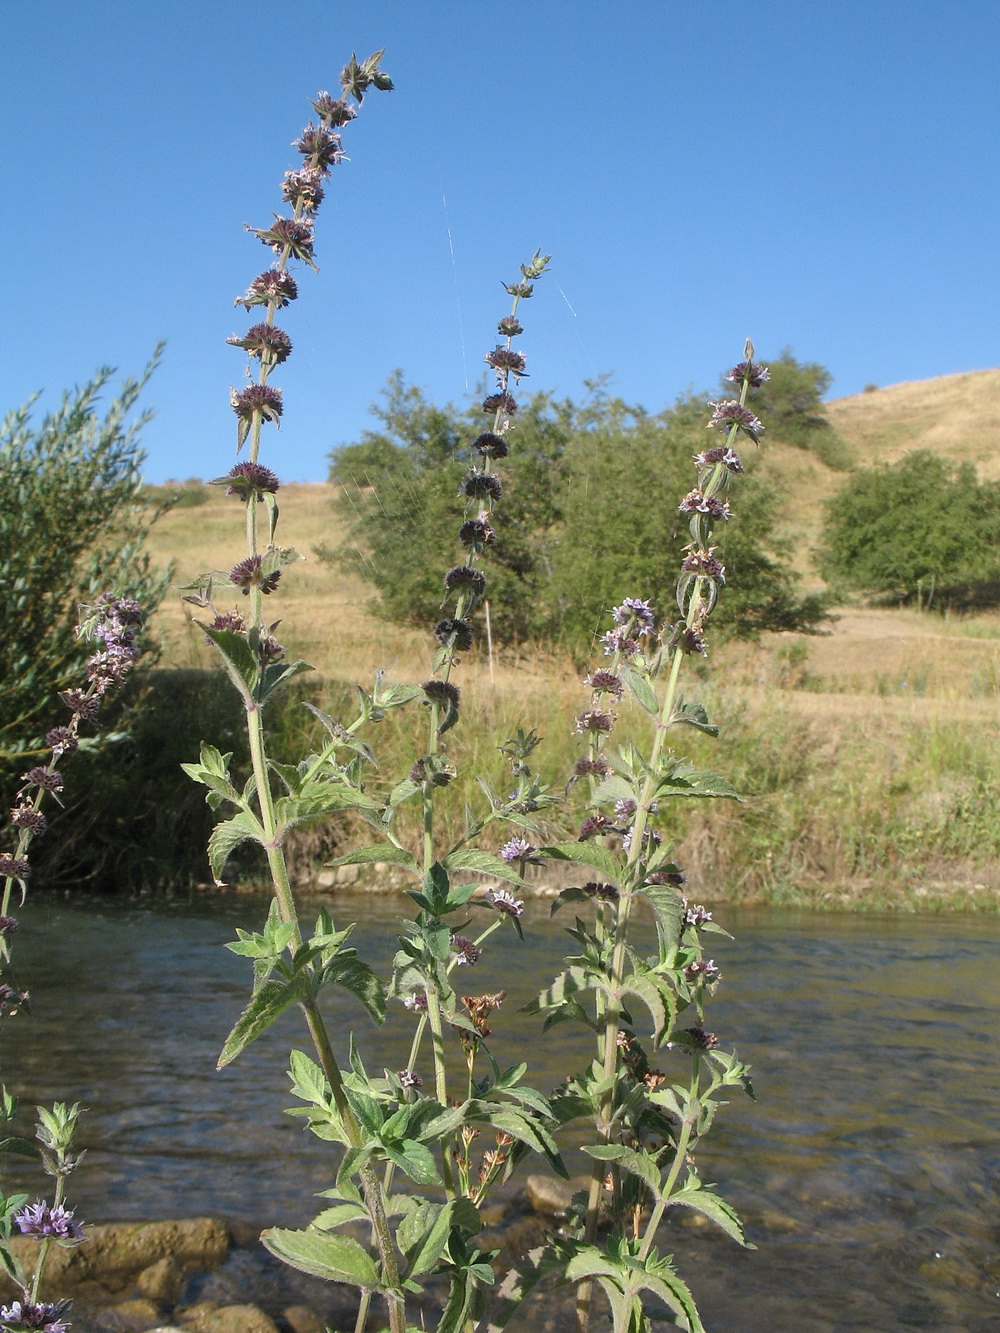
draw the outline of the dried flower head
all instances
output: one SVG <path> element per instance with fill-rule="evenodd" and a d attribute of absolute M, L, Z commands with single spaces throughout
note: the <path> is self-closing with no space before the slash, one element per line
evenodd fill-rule
<path fill-rule="evenodd" d="M 312 219 L 304 218 L 285 217 L 275 214 L 273 223 L 267 228 L 246 228 L 279 255 L 287 252 L 289 257 L 313 264 L 314 237 Z"/>
<path fill-rule="evenodd" d="M 716 1034 L 706 1030 L 699 1025 L 682 1030 L 696 1047 L 707 1050 L 713 1049 L 718 1046 L 718 1038 Z"/>
<path fill-rule="evenodd" d="M 502 498 L 503 492 L 502 484 L 496 475 L 474 469 L 470 469 L 463 482 L 461 494 L 471 498 L 482 499 L 488 498 L 494 502 L 498 502 Z"/>
<path fill-rule="evenodd" d="M 282 390 L 266 384 L 253 384 L 240 391 L 231 390 L 230 400 L 233 410 L 241 420 L 249 425 L 255 413 L 259 412 L 263 418 L 278 424 L 283 411 Z"/>
<path fill-rule="evenodd" d="M 707 656 L 707 643 L 701 625 L 697 623 L 691 626 L 684 625 L 680 628 L 677 638 L 677 645 L 684 654 Z"/>
<path fill-rule="evenodd" d="M 485 355 L 486 364 L 501 374 L 513 374 L 516 380 L 526 375 L 525 367 L 526 363 L 524 354 L 499 344 L 495 349 Z"/>
<path fill-rule="evenodd" d="M 603 757 L 591 758 L 581 757 L 576 760 L 572 771 L 574 777 L 591 776 L 602 778 L 607 776 L 611 771 L 610 765 Z"/>
<path fill-rule="evenodd" d="M 732 473 L 742 474 L 745 470 L 738 454 L 730 446 L 720 446 L 711 449 L 705 450 L 693 456 L 693 461 L 698 468 L 705 468 L 714 466 L 721 463 Z"/>
<path fill-rule="evenodd" d="M 310 159 L 317 169 L 325 173 L 342 159 L 344 155 L 340 136 L 324 123 L 317 127 L 310 123 L 303 130 L 301 135 L 291 143 L 302 155 Z"/>
<path fill-rule="evenodd" d="M 615 829 L 611 820 L 602 812 L 598 812 L 588 817 L 582 823 L 578 837 L 578 841 L 586 841 L 595 836 L 602 835 Z"/>
<path fill-rule="evenodd" d="M 43 766 L 35 766 L 22 775 L 22 782 L 29 787 L 35 787 L 54 792 L 62 791 L 63 785 L 63 779 L 59 772 Z"/>
<path fill-rule="evenodd" d="M 13 917 L 6 915 L 0 915 L 0 936 L 8 937 L 17 933 L 20 929 L 18 921 Z"/>
<path fill-rule="evenodd" d="M 741 430 L 756 443 L 759 435 L 764 428 L 762 422 L 747 408 L 734 399 L 708 403 L 713 409 L 713 414 L 709 424 L 709 429 L 721 424 L 729 434 L 736 430 Z"/>
<path fill-rule="evenodd" d="M 238 633 L 245 633 L 247 628 L 245 616 L 240 611 L 235 610 L 217 614 L 209 627 L 214 631 L 230 631 Z"/>
<path fill-rule="evenodd" d="M 24 882 L 30 878 L 31 869 L 27 859 L 4 853 L 0 855 L 0 879 L 8 878 Z"/>
<path fill-rule="evenodd" d="M 283 200 L 307 214 L 315 213 L 324 198 L 324 189 L 322 183 L 322 172 L 315 168 L 305 167 L 297 171 L 289 171 L 285 173 L 281 187 Z"/>
<path fill-rule="evenodd" d="M 244 595 L 249 595 L 250 588 L 259 587 L 265 596 L 276 590 L 282 571 L 276 570 L 266 573 L 262 569 L 263 562 L 261 555 L 252 555 L 237 563 L 229 572 L 229 581 L 241 589 Z"/>
<path fill-rule="evenodd" d="M 601 901 L 614 902 L 619 900 L 620 894 L 618 889 L 610 883 L 594 882 L 588 882 L 582 886 L 583 891 L 589 895 Z"/>
<path fill-rule="evenodd" d="M 498 322 L 498 332 L 502 337 L 509 338 L 520 335 L 523 331 L 523 327 L 515 316 L 506 316 Z"/>
<path fill-rule="evenodd" d="M 242 337 L 235 334 L 226 339 L 227 344 L 243 349 L 252 357 L 266 359 L 273 364 L 279 364 L 285 361 L 291 353 L 292 345 L 289 335 L 283 330 L 271 324 L 259 323 L 250 327 Z"/>
<path fill-rule="evenodd" d="M 450 645 L 456 651 L 463 652 L 471 650 L 473 642 L 473 633 L 471 624 L 467 620 L 454 618 L 447 618 L 438 622 L 434 631 L 437 641 L 444 646 Z"/>
<path fill-rule="evenodd" d="M 410 1011 L 418 1013 L 425 1013 L 428 1009 L 428 1004 L 427 997 L 425 993 L 413 991 L 403 997 L 403 1004 Z"/>
<path fill-rule="evenodd" d="M 462 524 L 458 534 L 460 542 L 478 553 L 487 547 L 492 546 L 495 542 L 495 532 L 492 527 L 483 517 L 469 520 Z"/>
<path fill-rule="evenodd" d="M 71 689 L 60 694 L 60 699 L 72 713 L 85 720 L 91 720 L 97 716 L 100 708 L 100 700 L 78 689 Z"/>
<path fill-rule="evenodd" d="M 508 392 L 503 391 L 487 396 L 483 401 L 482 406 L 484 413 L 493 414 L 499 412 L 506 416 L 514 415 L 517 410 L 517 402 Z"/>
<path fill-rule="evenodd" d="M 252 306 L 273 304 L 276 310 L 282 308 L 297 298 L 298 292 L 296 280 L 283 269 L 271 268 L 262 273 L 251 282 L 245 296 L 236 298 L 234 305 L 243 305 L 248 311 Z"/>
<path fill-rule="evenodd" d="M 506 991 L 478 996 L 462 996 L 461 1000 L 468 1012 L 479 1035 L 484 1038 L 490 1035 L 491 1030 L 487 1022 L 488 1015 L 499 1008 L 506 996 Z"/>
<path fill-rule="evenodd" d="M 446 704 L 458 709 L 460 701 L 460 689 L 452 683 L 432 678 L 422 683 L 421 687 L 430 703 Z"/>
<path fill-rule="evenodd" d="M 491 432 L 484 432 L 475 439 L 471 447 L 476 450 L 482 455 L 494 459 L 501 459 L 507 457 L 509 453 L 509 446 L 504 436 Z"/>
<path fill-rule="evenodd" d="M 486 585 L 486 579 L 484 573 L 472 566 L 464 565 L 454 567 L 448 570 L 444 579 L 444 584 L 447 591 L 462 593 L 467 592 L 479 597 L 485 595 Z"/>
<path fill-rule="evenodd" d="M 347 123 L 357 115 L 357 111 L 344 100 L 333 98 L 328 91 L 320 91 L 311 104 L 320 118 L 334 128 L 341 126 Z"/>

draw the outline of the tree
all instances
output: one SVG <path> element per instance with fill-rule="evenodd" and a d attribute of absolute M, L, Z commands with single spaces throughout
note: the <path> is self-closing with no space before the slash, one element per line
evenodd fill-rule
<path fill-rule="evenodd" d="M 826 506 L 819 567 L 825 578 L 861 591 L 902 599 L 927 592 L 929 603 L 936 588 L 946 590 L 961 585 L 981 585 L 1000 578 L 1000 484 L 979 482 L 972 464 L 957 465 L 929 451 L 920 449 L 893 463 L 856 472 Z"/>
<path fill-rule="evenodd" d="M 34 428 L 31 418 L 32 401 L 8 415 L 0 428 L 0 619 L 4 630 L 4 666 L 0 691 L 0 765 L 8 770 L 17 757 L 38 748 L 47 729 L 62 720 L 58 692 L 78 683 L 83 662 L 93 648 L 77 643 L 74 631 L 80 605 L 90 603 L 105 589 L 137 599 L 147 615 L 157 607 L 169 583 L 169 571 L 154 572 L 142 547 L 151 524 L 160 511 L 142 502 L 139 435 L 150 414 L 126 421 L 156 364 L 156 355 L 141 378 L 127 380 L 101 417 L 97 401 L 113 372 L 105 367 L 84 387 L 64 395 L 61 406 Z"/>
<path fill-rule="evenodd" d="M 836 432 L 825 415 L 823 398 L 834 380 L 828 369 L 819 363 L 799 362 L 788 347 L 784 347 L 775 359 L 763 358 L 770 371 L 769 379 L 749 394 L 748 404 L 765 422 L 768 440 L 791 444 L 814 453 L 827 465 L 838 470 L 848 470 L 854 465 L 854 450 Z M 733 387 L 724 381 L 722 388 L 727 395 Z"/>
<path fill-rule="evenodd" d="M 688 398 L 655 417 L 608 395 L 599 381 L 581 405 L 539 393 L 518 411 L 510 455 L 502 465 L 504 500 L 496 514 L 497 540 L 486 563 L 493 626 L 504 640 L 547 637 L 577 648 L 585 647 L 606 609 L 628 595 L 653 597 L 664 610 L 670 604 L 688 533 L 676 505 L 692 483 L 692 454 L 705 446 L 705 399 Z M 396 372 L 376 413 L 385 428 L 333 452 L 330 478 L 343 485 L 335 505 L 349 532 L 339 548 L 320 551 L 322 558 L 344 560 L 380 590 L 382 612 L 392 620 L 422 623 L 434 618 L 442 599 L 441 571 L 456 560 L 456 532 L 465 515 L 465 501 L 458 498 L 472 440 L 482 428 L 478 405 L 467 411 L 434 408 Z M 798 598 L 786 553 L 774 537 L 777 504 L 771 492 L 753 477 L 742 480 L 737 516 L 721 535 L 721 551 L 736 587 L 722 600 L 716 622 L 724 633 L 751 637 L 767 629 L 813 630 L 825 615 L 820 598 Z"/>

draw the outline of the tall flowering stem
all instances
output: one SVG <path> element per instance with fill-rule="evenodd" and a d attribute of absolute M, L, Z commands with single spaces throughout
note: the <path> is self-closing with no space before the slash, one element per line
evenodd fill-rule
<path fill-rule="evenodd" d="M 595 1280 L 609 1297 L 616 1333 L 636 1333 L 647 1326 L 642 1293 L 651 1291 L 693 1330 L 702 1328 L 691 1292 L 654 1245 L 655 1230 L 670 1205 L 697 1207 L 743 1244 L 742 1227 L 729 1205 L 702 1187 L 691 1153 L 710 1125 L 719 1090 L 737 1084 L 753 1095 L 746 1068 L 703 1027 L 703 1003 L 716 989 L 720 973 L 713 960 L 702 957 L 702 934 L 718 930 L 706 909 L 689 904 L 680 891 L 686 879 L 654 823 L 673 797 L 738 798 L 724 777 L 694 768 L 668 746 L 669 735 L 679 725 L 717 734 L 701 705 L 686 703 L 678 687 L 684 658 L 707 654 L 706 624 L 726 578 L 712 532 L 732 515 L 726 495 L 732 478 L 745 470 L 735 446 L 742 436 L 756 444 L 763 425 L 746 406 L 747 392 L 768 377 L 748 341 L 743 360 L 729 372 L 739 396 L 712 404 L 710 427 L 722 432 L 722 441 L 695 455 L 696 484 L 678 505 L 691 530 L 675 592 L 679 617 L 660 624 L 648 600 L 627 597 L 613 612 L 614 623 L 601 640 L 609 662 L 586 677 L 592 697 L 575 724 L 588 749 L 575 766 L 572 782 L 586 781 L 588 811 L 576 843 L 558 844 L 542 852 L 586 866 L 601 877 L 562 892 L 554 906 L 590 901 L 596 904 L 594 928 L 578 919 L 572 936 L 583 948 L 568 960 L 569 970 L 532 1005 L 548 1022 L 582 1019 L 596 1033 L 597 1059 L 590 1069 L 570 1080 L 560 1094 L 566 1120 L 588 1107 L 598 1136 L 586 1149 L 595 1163 L 576 1235 L 555 1245 L 567 1279 L 577 1284 L 577 1325 L 581 1333 L 588 1328 Z M 647 755 L 630 742 L 611 747 L 619 702 L 627 693 L 651 719 L 654 735 Z M 648 901 L 657 920 L 658 958 L 644 961 L 629 943 L 634 903 Z M 660 1049 L 679 1055 L 688 1069 L 687 1083 L 671 1083 L 671 1074 L 653 1067 L 650 1056 Z M 652 1022 L 651 1050 L 645 1051 L 633 1027 L 637 1005 L 648 1011 Z M 678 1031 L 676 1020 L 685 1009 L 693 1010 L 694 1025 Z M 604 1217 L 612 1224 L 607 1243 L 599 1245 L 599 1226 Z M 590 1014 L 580 1003 L 590 992 Z"/>
<path fill-rule="evenodd" d="M 41 808 L 47 796 L 57 801 L 65 783 L 59 764 L 79 747 L 81 726 L 97 718 L 103 698 L 124 681 L 142 651 L 138 640 L 143 615 L 136 601 L 106 593 L 92 606 L 84 608 L 77 634 L 100 645 L 86 664 L 86 683 L 60 695 L 70 715 L 66 723 L 51 729 L 45 737 L 50 759 L 26 771 L 9 817 L 15 845 L 0 853 L 0 877 L 4 883 L 0 903 L 0 960 L 6 973 L 11 961 L 12 943 L 19 930 L 18 920 L 11 914 L 15 892 L 23 906 L 31 874 L 29 851 L 34 840 L 46 833 L 47 819 Z M 28 1329 L 62 1333 L 70 1327 L 63 1317 L 68 1312 L 70 1301 L 42 1302 L 38 1293 L 51 1245 L 72 1246 L 85 1240 L 84 1228 L 64 1202 L 66 1181 L 82 1156 L 71 1151 L 80 1107 L 56 1103 L 50 1110 L 39 1107 L 36 1133 L 41 1149 L 9 1135 L 5 1127 L 17 1116 L 18 1104 L 5 1087 L 0 1087 L 0 1126 L 9 1150 L 40 1156 L 44 1171 L 55 1179 L 54 1201 L 28 1204 L 25 1194 L 0 1199 L 0 1250 L 5 1268 L 21 1289 L 22 1298 L 0 1308 L 0 1328 L 9 1333 Z M 12 974 L 0 980 L 0 1017 L 9 1018 L 20 1012 L 29 998 L 14 984 Z M 40 1242 L 31 1268 L 25 1269 L 7 1244 L 14 1228 Z"/>

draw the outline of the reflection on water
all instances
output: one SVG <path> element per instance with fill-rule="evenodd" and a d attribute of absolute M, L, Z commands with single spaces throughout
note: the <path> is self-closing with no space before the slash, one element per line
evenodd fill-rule
<path fill-rule="evenodd" d="M 700 1153 L 701 1172 L 744 1212 L 759 1249 L 745 1253 L 726 1239 L 670 1222 L 664 1248 L 675 1252 L 714 1333 L 833 1333 L 842 1330 L 1000 1330 L 1000 1074 L 996 1026 L 1000 995 L 1000 921 L 979 918 L 889 919 L 726 909 L 717 914 L 738 938 L 713 950 L 726 980 L 711 1010 L 711 1027 L 753 1065 L 759 1101 L 733 1100 Z M 26 1103 L 71 1098 L 90 1108 L 80 1135 L 90 1154 L 72 1183 L 73 1200 L 89 1220 L 211 1214 L 300 1225 L 315 1211 L 310 1196 L 330 1183 L 329 1150 L 288 1117 L 284 1057 L 290 1043 L 305 1044 L 295 1014 L 287 1017 L 226 1071 L 215 1072 L 216 1055 L 248 992 L 248 967 L 220 946 L 263 918 L 262 900 L 243 897 L 165 901 L 47 900 L 39 896 L 24 910 L 17 950 L 19 981 L 31 991 L 33 1014 L 6 1022 L 2 1043 L 5 1077 Z M 525 944 L 505 935 L 476 968 L 475 989 L 509 991 L 493 1045 L 509 1062 L 528 1054 L 541 1087 L 557 1083 L 587 1049 L 565 1025 L 540 1041 L 538 1023 L 514 1012 L 557 966 L 563 939 L 542 906 L 531 918 Z M 335 904 L 338 923 L 360 917 L 355 939 L 364 957 L 384 964 L 392 952 L 397 901 L 340 897 Z M 339 999 L 333 1030 L 343 1038 L 356 1026 L 373 1067 L 402 1066 L 410 1025 L 398 1009 L 380 1032 L 355 1008 Z M 22 1171 L 6 1179 L 34 1192 L 44 1186 Z"/>

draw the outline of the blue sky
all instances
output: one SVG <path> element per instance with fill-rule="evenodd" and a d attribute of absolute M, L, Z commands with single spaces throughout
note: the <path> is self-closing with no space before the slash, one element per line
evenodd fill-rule
<path fill-rule="evenodd" d="M 315 92 L 334 88 L 345 57 L 383 47 L 396 92 L 372 96 L 344 137 L 350 161 L 337 168 L 316 228 L 320 275 L 301 274 L 300 299 L 283 318 L 296 350 L 281 372 L 286 417 L 265 458 L 287 481 L 323 478 L 327 451 L 371 424 L 367 408 L 395 366 L 438 401 L 460 400 L 475 384 L 507 299 L 499 287 L 539 245 L 555 258 L 524 318 L 531 387 L 578 396 L 584 379 L 609 371 L 621 396 L 655 411 L 689 388 L 712 389 L 749 334 L 764 354 L 790 343 L 798 356 L 830 366 L 835 397 L 879 385 L 999 364 L 997 84 L 1000 5 L 974 0 L 845 0 L 823 5 L 791 0 L 629 0 L 617 7 L 589 0 L 508 8 L 451 0 L 327 0 L 317 5 L 219 0 L 38 0 L 3 12 L 2 184 L 7 310 L 0 337 L 4 410 L 45 389 L 43 405 L 105 363 L 135 373 L 161 338 L 169 345 L 147 397 L 158 413 L 145 434 L 150 480 L 219 475 L 234 461 L 235 427 L 227 396 L 246 364 L 223 340 L 249 322 L 232 304 L 269 255 L 241 226 L 268 222 Z"/>

